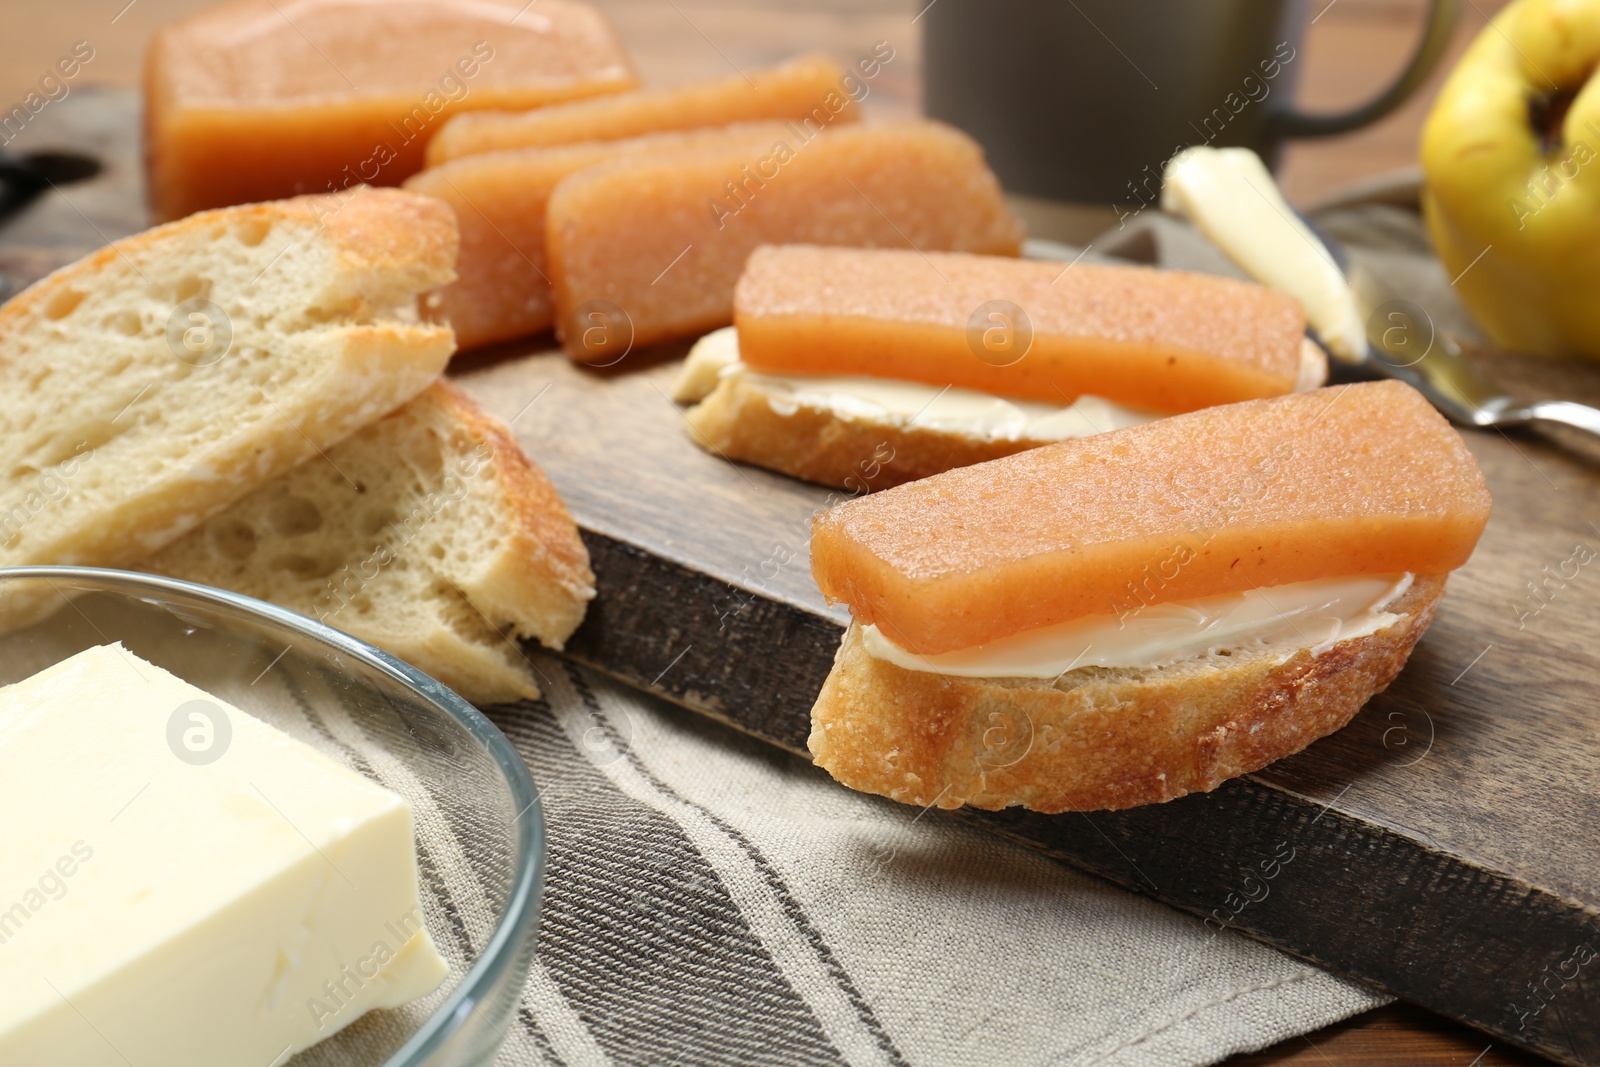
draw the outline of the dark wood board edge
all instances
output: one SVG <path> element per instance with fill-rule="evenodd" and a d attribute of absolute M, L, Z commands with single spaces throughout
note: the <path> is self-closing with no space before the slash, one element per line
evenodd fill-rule
<path fill-rule="evenodd" d="M 1336 973 L 1357 979 L 1566 1064 L 1600 1063 L 1600 984 L 1584 979 L 1582 960 L 1600 947 L 1600 914 L 1558 895 L 1482 867 L 1402 833 L 1367 823 L 1274 785 L 1246 778 L 1230 781 L 1216 791 L 1158 806 L 1077 816 L 1043 816 L 1015 809 L 996 813 L 962 812 L 962 816 L 1063 862 L 1196 915 L 1214 929 L 1224 924 Z M 1567 981 L 1558 974 L 1566 960 Z"/>
<path fill-rule="evenodd" d="M 805 607 L 746 590 L 603 533 L 585 528 L 582 533 L 596 575 L 597 593 L 580 628 L 567 640 L 564 654 L 578 662 L 809 759 L 806 747 L 810 709 L 825 679 L 844 629 L 838 622 Z"/>
<path fill-rule="evenodd" d="M 1210 929 L 1225 925 L 1324 968 L 1367 983 L 1492 1034 L 1512 1044 L 1578 1067 L 1600 1066 L 1600 979 L 1600 956 L 1600 913 L 1550 891 L 1470 862 L 1397 830 L 1364 822 L 1282 786 L 1246 777 L 1208 794 L 1126 811 L 1047 816 L 1015 809 L 995 813 L 963 809 L 955 815 L 1059 861 L 1208 920 Z M 803 756 L 812 705 L 843 632 L 838 621 L 807 607 L 741 588 L 605 533 L 584 529 L 599 589 L 585 622 L 567 643 L 565 654 L 586 666 Z"/>

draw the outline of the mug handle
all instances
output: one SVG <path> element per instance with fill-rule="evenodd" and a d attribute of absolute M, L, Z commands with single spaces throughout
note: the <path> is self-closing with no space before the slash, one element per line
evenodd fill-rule
<path fill-rule="evenodd" d="M 1291 108 L 1276 112 L 1268 119 L 1267 134 L 1273 140 L 1291 137 L 1321 137 L 1347 132 L 1369 124 L 1389 114 L 1418 89 L 1440 60 L 1450 40 L 1461 9 L 1461 0 L 1431 0 L 1422 37 L 1404 68 L 1390 85 L 1369 101 L 1343 112 L 1328 114 L 1310 114 Z"/>

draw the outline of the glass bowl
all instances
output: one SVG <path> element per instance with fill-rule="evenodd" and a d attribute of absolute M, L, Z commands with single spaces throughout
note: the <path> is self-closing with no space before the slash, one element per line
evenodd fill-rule
<path fill-rule="evenodd" d="M 400 1009 L 375 1011 L 288 1061 L 289 1067 L 355 1062 L 392 1067 L 454 1067 L 488 1062 L 503 1039 L 531 966 L 546 853 L 543 811 L 525 765 L 501 731 L 455 692 L 382 651 L 308 618 L 250 598 L 178 580 L 112 570 L 50 566 L 0 569 L 0 685 L 16 682 L 88 647 L 120 641 L 129 651 L 249 712 L 407 798 L 415 812 L 422 907 L 432 938 L 452 971 L 437 991 Z"/>

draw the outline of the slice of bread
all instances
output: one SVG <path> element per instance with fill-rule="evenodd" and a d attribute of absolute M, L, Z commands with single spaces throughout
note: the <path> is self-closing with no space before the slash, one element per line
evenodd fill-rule
<path fill-rule="evenodd" d="M 1049 443 L 1053 438 L 986 438 L 905 420 L 858 415 L 847 418 L 826 407 L 809 404 L 768 377 L 726 372 L 740 363 L 735 327 L 725 327 L 705 335 L 693 346 L 674 389 L 673 400 L 696 405 L 685 414 L 696 444 L 714 454 L 774 470 L 793 477 L 858 493 L 880 489 Z"/>
<path fill-rule="evenodd" d="M 878 490 L 1050 443 L 1057 438 L 987 437 L 890 418 L 861 415 L 844 417 L 829 407 L 807 404 L 769 378 L 740 374 L 722 380 L 708 397 L 685 414 L 696 444 L 710 452 L 811 482 L 855 492 Z"/>
<path fill-rule="evenodd" d="M 320 619 L 407 660 L 478 704 L 538 696 L 531 669 L 512 637 L 529 637 L 558 649 L 580 622 L 594 591 L 588 556 L 572 518 L 542 471 L 525 456 L 505 425 L 486 413 L 458 389 L 442 380 L 406 405 L 252 493 L 142 564 L 146 570 L 244 593 Z"/>
<path fill-rule="evenodd" d="M 884 489 L 946 471 L 1006 456 L 1061 440 L 1061 436 L 983 435 L 940 424 L 934 419 L 855 411 L 843 413 L 787 388 L 780 377 L 728 371 L 740 362 L 736 330 L 730 326 L 705 335 L 693 347 L 673 392 L 675 402 L 695 404 L 685 415 L 695 444 L 718 456 L 767 468 L 800 479 L 857 493 Z M 1082 417 L 1075 420 L 1077 434 L 1114 430 L 1130 424 L 1129 411 L 1104 404 L 1082 408 Z M 1326 378 L 1326 356 L 1309 340 L 1302 345 L 1299 390 L 1315 388 Z"/>
<path fill-rule="evenodd" d="M 1126 808 L 1211 790 L 1225 780 L 1259 769 L 1345 726 L 1368 700 L 1394 680 L 1432 618 L 1448 576 L 1419 574 L 1409 590 L 1384 609 L 1402 618 L 1369 636 L 1287 651 L 1222 648 L 1171 666 L 1145 670 L 1084 668 L 1047 680 L 1008 678 L 974 679 L 910 670 L 868 655 L 857 623 L 852 623 L 813 710 L 809 747 L 817 763 L 846 786 L 919 806 L 1000 808 L 1015 805 L 1046 813 Z"/>
<path fill-rule="evenodd" d="M 113 566 L 134 563 L 258 486 L 410 399 L 438 376 L 455 348 L 449 328 L 418 323 L 409 311 L 417 294 L 453 279 L 458 230 L 447 206 L 406 192 L 361 189 L 336 196 L 303 198 L 207 212 L 119 241 L 45 278 L 0 308 L 0 565 L 67 563 Z"/>

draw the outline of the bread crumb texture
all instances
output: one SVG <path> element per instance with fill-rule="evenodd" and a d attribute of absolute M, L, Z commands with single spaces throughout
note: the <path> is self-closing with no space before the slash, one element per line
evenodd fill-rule
<path fill-rule="evenodd" d="M 532 668 L 515 640 L 529 637 L 557 650 L 580 622 L 594 591 L 588 557 L 571 516 L 542 472 L 527 459 L 505 426 L 443 380 L 397 411 L 260 488 L 145 563 L 148 570 L 234 590 L 302 612 L 385 649 L 429 673 L 477 704 L 538 696 Z"/>
<path fill-rule="evenodd" d="M 448 327 L 419 324 L 407 311 L 418 293 L 452 278 L 457 242 L 455 222 L 447 207 L 409 193 L 360 189 L 338 197 L 311 197 L 207 212 L 119 241 L 45 278 L 0 308 L 0 563 L 125 566 L 156 550 L 256 487 L 411 399 L 437 377 L 455 347 Z"/>

